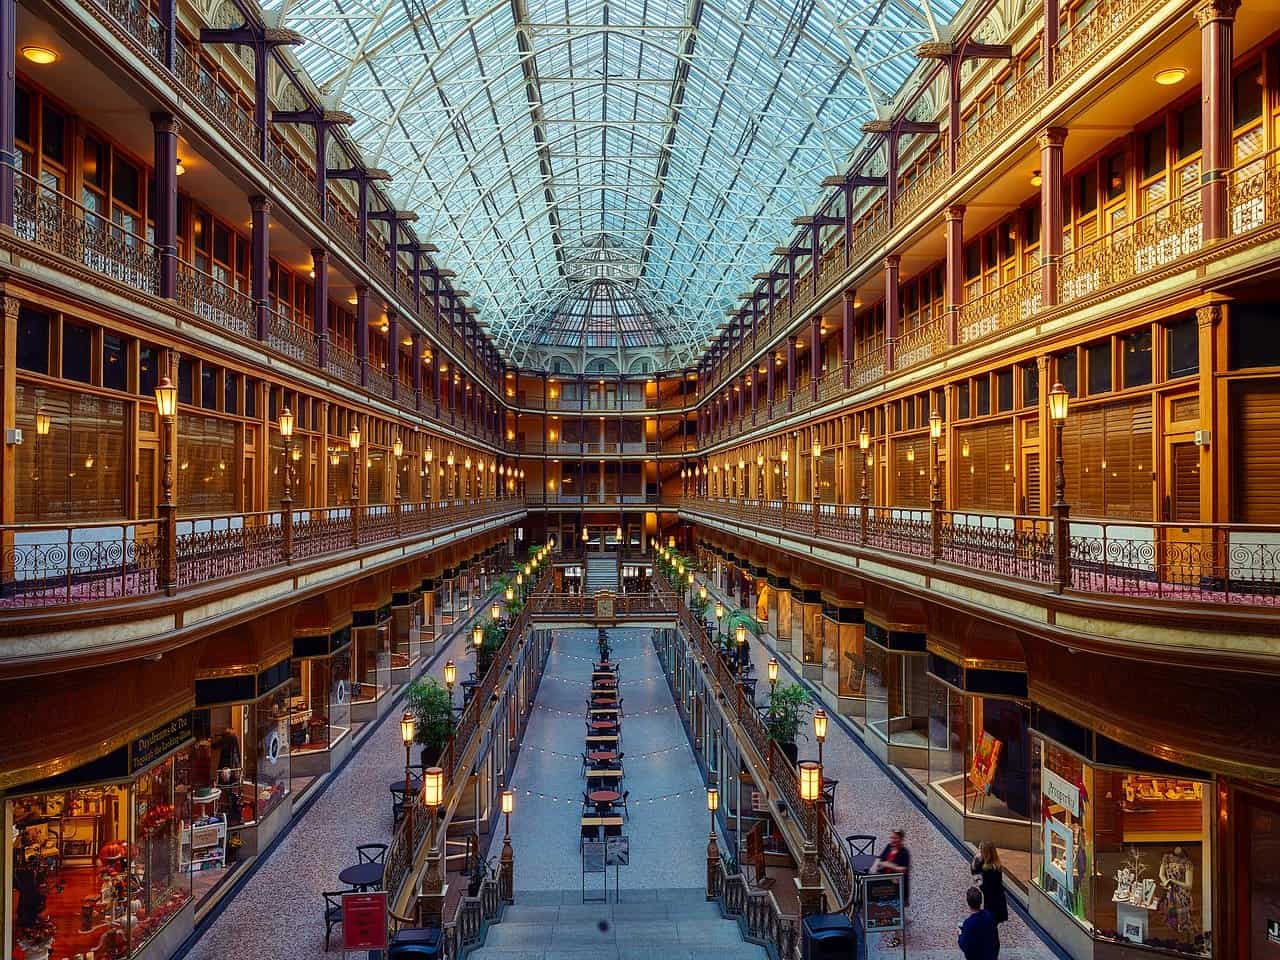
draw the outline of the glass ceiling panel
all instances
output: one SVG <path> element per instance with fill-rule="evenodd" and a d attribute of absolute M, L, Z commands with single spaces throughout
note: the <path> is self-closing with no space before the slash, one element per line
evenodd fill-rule
<path fill-rule="evenodd" d="M 841 171 L 861 139 L 860 126 L 893 98 L 915 65 L 912 48 L 943 33 L 959 7 L 958 0 L 442 0 L 266 0 L 266 20 L 299 31 L 310 40 L 295 53 L 324 95 L 356 118 L 350 130 L 371 165 L 392 172 L 391 192 L 400 206 L 419 212 L 419 236 L 439 245 L 441 263 L 453 269 L 500 346 L 516 363 L 537 343 L 573 346 L 589 339 L 668 349 L 679 363 L 698 357 L 735 298 L 821 194 L 820 179 Z M 589 278 L 582 264 L 592 250 L 617 276 Z"/>

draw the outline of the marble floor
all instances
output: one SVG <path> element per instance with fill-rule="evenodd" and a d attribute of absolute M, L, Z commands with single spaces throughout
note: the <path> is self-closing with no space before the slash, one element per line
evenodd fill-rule
<path fill-rule="evenodd" d="M 324 951 L 323 892 L 343 890 L 336 874 L 357 861 L 356 844 L 390 842 L 392 835 L 389 783 L 403 779 L 405 755 L 397 721 L 399 704 L 355 749 L 348 763 L 332 780 L 187 953 L 188 960 L 260 960 L 274 958 L 321 956 Z M 435 656 L 426 673 L 441 679 L 446 659 L 456 660 L 459 677 L 468 676 L 474 666 L 464 633 L 459 630 Z M 335 927 L 332 953 L 339 953 L 341 930 Z"/>
<path fill-rule="evenodd" d="M 612 658 L 619 662 L 619 692 L 623 702 L 622 743 L 629 814 L 622 831 L 630 838 L 630 862 L 619 874 L 624 900 L 628 890 L 701 887 L 704 882 L 708 816 L 705 809 L 705 789 L 659 664 L 649 630 L 610 630 Z M 511 820 L 517 902 L 520 891 L 567 890 L 581 888 L 580 818 L 584 785 L 581 756 L 584 748 L 586 703 L 596 646 L 596 630 L 557 630 L 511 782 L 517 804 Z M 496 830 L 491 855 L 499 855 L 503 834 Z M 609 871 L 610 890 L 615 886 L 614 870 Z M 598 888 L 599 876 L 588 877 Z"/>
<path fill-rule="evenodd" d="M 836 829 L 840 836 L 856 833 L 874 834 L 882 846 L 893 828 L 903 828 L 912 859 L 911 905 L 906 940 L 910 960 L 958 957 L 955 925 L 967 915 L 964 893 L 972 883 L 968 860 L 958 852 L 952 842 L 879 765 L 843 724 L 832 718 L 823 750 L 824 776 L 839 781 L 836 797 Z M 1001 926 L 1001 960 L 1046 960 L 1059 955 L 1011 909 L 1009 920 Z M 759 679 L 757 702 L 767 702 L 767 662 L 774 654 L 764 640 L 748 634 L 749 648 Z M 804 682 L 781 656 L 779 683 Z M 816 759 L 816 743 L 811 739 L 800 741 L 800 759 Z M 729 610 L 737 606 L 726 599 Z"/>

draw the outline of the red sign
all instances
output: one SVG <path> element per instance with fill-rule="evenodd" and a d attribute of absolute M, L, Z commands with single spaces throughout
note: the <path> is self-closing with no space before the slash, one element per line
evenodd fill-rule
<path fill-rule="evenodd" d="M 387 892 L 380 891 L 368 893 L 347 893 L 342 898 L 343 951 L 353 951 L 386 950 L 388 945 L 387 916 Z"/>

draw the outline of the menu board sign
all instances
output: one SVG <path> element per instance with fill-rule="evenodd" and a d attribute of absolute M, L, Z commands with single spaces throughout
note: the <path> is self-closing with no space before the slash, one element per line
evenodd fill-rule
<path fill-rule="evenodd" d="M 583 846 L 583 870 L 584 874 L 605 872 L 606 860 L 606 844 L 601 841 L 584 841 Z"/>
<path fill-rule="evenodd" d="M 864 890 L 863 907 L 864 930 L 869 934 L 873 932 L 904 929 L 904 913 L 902 895 L 901 874 L 879 874 L 867 876 L 863 881 Z"/>

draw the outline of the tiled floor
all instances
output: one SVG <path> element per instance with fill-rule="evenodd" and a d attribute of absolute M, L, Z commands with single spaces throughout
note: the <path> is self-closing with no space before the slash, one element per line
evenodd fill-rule
<path fill-rule="evenodd" d="M 703 785 L 647 630 L 611 630 L 612 657 L 620 663 L 619 691 L 623 701 L 622 741 L 630 814 L 623 831 L 630 839 L 630 864 L 619 871 L 624 900 L 628 890 L 701 887 L 705 880 L 705 854 L 708 825 Z M 586 701 L 596 645 L 595 630 L 557 631 L 512 780 L 517 805 L 511 821 L 517 903 L 520 891 L 576 889 L 583 883 L 579 841 L 582 793 L 585 788 L 580 762 L 584 746 Z M 501 831 L 497 831 L 492 852 L 495 857 L 501 850 Z M 610 890 L 615 886 L 614 870 L 609 871 Z M 599 889 L 600 876 L 588 877 Z"/>
<path fill-rule="evenodd" d="M 323 892 L 341 890 L 337 872 L 356 861 L 355 845 L 368 842 L 390 843 L 392 832 L 389 784 L 404 777 L 404 747 L 393 715 L 356 746 L 354 755 L 218 917 L 187 955 L 190 960 L 261 960 L 267 958 L 320 956 L 324 951 Z M 466 637 L 459 632 L 429 668 L 428 674 L 441 678 L 445 659 L 455 659 L 460 677 L 471 673 L 473 657 L 466 652 Z M 338 952 L 341 931 L 334 928 L 333 952 Z"/>
<path fill-rule="evenodd" d="M 956 957 L 956 925 L 967 913 L 963 895 L 972 882 L 967 862 L 949 840 L 834 718 L 828 728 L 823 757 L 825 776 L 839 781 L 836 806 L 837 834 L 874 833 L 882 845 L 893 828 L 904 828 L 912 858 L 911 904 L 907 937 L 908 956 L 913 960 Z M 1048 960 L 1055 953 L 1013 912 L 1001 929 L 1001 960 Z M 768 699 L 767 664 L 773 652 L 760 640 L 749 635 L 749 649 L 760 679 L 756 700 L 762 704 Z M 800 759 L 816 758 L 816 745 L 811 738 L 800 742 Z M 798 676 L 789 674 L 787 662 L 780 656 L 779 684 L 801 681 Z"/>

